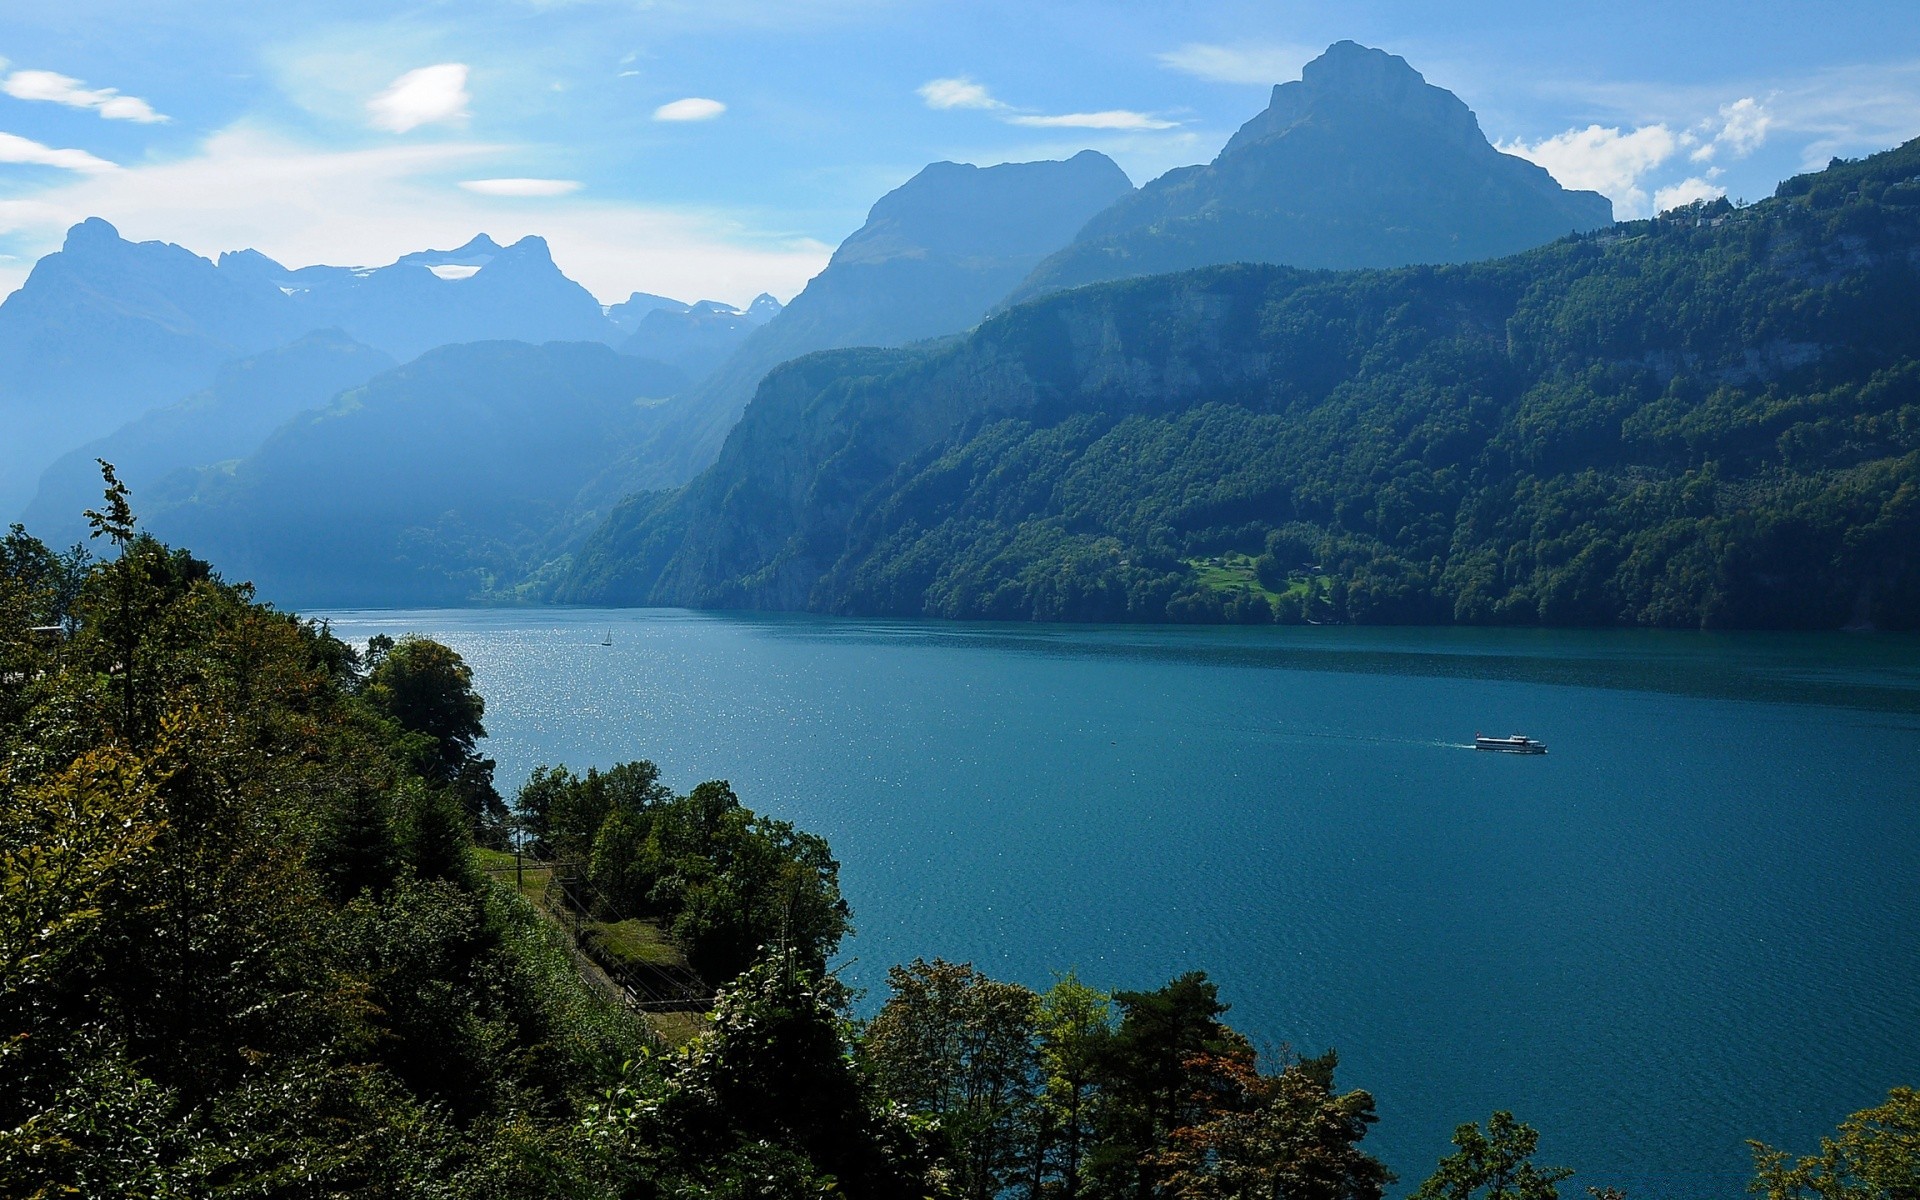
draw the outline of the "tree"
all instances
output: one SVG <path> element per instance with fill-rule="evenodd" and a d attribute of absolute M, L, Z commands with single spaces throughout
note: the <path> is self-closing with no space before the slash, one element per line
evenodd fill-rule
<path fill-rule="evenodd" d="M 1530 1159 L 1537 1149 L 1538 1135 L 1534 1129 L 1515 1120 L 1511 1111 L 1494 1111 L 1484 1133 L 1475 1122 L 1458 1126 L 1451 1140 L 1458 1150 L 1441 1160 L 1435 1173 L 1414 1193 L 1412 1200 L 1494 1200 L 1558 1200 L 1558 1183 L 1572 1174 L 1571 1168 L 1537 1168 Z"/>
<path fill-rule="evenodd" d="M 1836 1137 L 1822 1139 L 1820 1153 L 1794 1160 L 1789 1154 L 1760 1142 L 1750 1142 L 1757 1170 L 1748 1192 L 1772 1200 L 1913 1200 L 1920 1195 L 1920 1092 L 1908 1087 L 1895 1087 L 1884 1104 L 1852 1114 L 1841 1122 Z"/>
<path fill-rule="evenodd" d="M 1029 1190 L 1032 1196 L 1039 1197 L 1045 1175 L 1057 1173 L 1060 1197 L 1071 1200 L 1080 1194 L 1082 1165 L 1097 1131 L 1099 1095 L 1097 1088 L 1100 1065 L 1112 1032 L 1112 1006 L 1110 996 L 1084 985 L 1071 970 L 1043 995 L 1037 1023 L 1039 1065 L 1042 1078 L 1033 1154 L 1035 1167 Z"/>
<path fill-rule="evenodd" d="M 1117 992 L 1113 998 L 1122 1015 L 1119 1025 L 1102 1054 L 1101 1142 L 1087 1162 L 1103 1196 L 1132 1194 L 1143 1200 L 1162 1194 L 1157 1157 L 1172 1132 L 1199 1120 L 1197 1077 L 1210 1056 L 1251 1053 L 1247 1040 L 1218 1020 L 1228 1007 L 1219 1001 L 1217 986 L 1200 971 L 1186 973 L 1153 992 Z"/>
<path fill-rule="evenodd" d="M 716 999 L 710 1030 L 694 1041 L 672 1069 L 659 1102 L 635 1112 L 632 1142 L 667 1146 L 672 1168 L 689 1175 L 688 1195 L 728 1194 L 783 1199 L 827 1190 L 860 1200 L 911 1200 L 933 1193 L 922 1145 L 909 1126 L 877 1100 L 853 1067 L 833 999 L 840 989 L 804 970 L 788 956 L 770 956 L 746 971 Z M 748 1190 L 741 1179 L 757 1162 L 789 1190 Z"/>
<path fill-rule="evenodd" d="M 1376 1119 L 1372 1096 L 1361 1090 L 1338 1095 L 1332 1085 L 1336 1056 L 1330 1052 L 1320 1058 L 1289 1061 L 1278 1074 L 1261 1074 L 1251 1053 L 1201 1056 L 1193 1064 L 1202 1120 L 1173 1132 L 1155 1163 L 1164 1170 L 1167 1193 L 1183 1200 L 1237 1200 L 1258 1197 L 1285 1197 L 1289 1200 L 1379 1200 L 1394 1177 L 1380 1161 L 1360 1150 L 1359 1143 Z"/>
<path fill-rule="evenodd" d="M 971 966 L 935 959 L 889 968 L 890 997 L 867 1030 L 863 1045 L 866 1060 L 885 1095 L 911 1112 L 936 1119 L 950 1150 L 960 1194 L 972 1200 L 991 1200 L 1017 1180 L 1027 1163 L 1020 1138 L 1033 1098 L 1036 1062 L 1035 1034 L 1040 1008 L 1038 996 L 1023 986 L 993 980 Z"/>
<path fill-rule="evenodd" d="M 482 723 L 485 703 L 473 686 L 471 669 L 455 650 L 431 639 L 410 635 L 383 647 L 377 640 L 369 645 L 370 668 L 365 693 L 368 700 L 414 737 L 415 766 L 430 783 L 453 790 L 461 798 L 476 834 L 490 843 L 501 841 L 507 811 L 492 783 L 493 761 L 478 756 L 477 743 L 487 735 Z"/>

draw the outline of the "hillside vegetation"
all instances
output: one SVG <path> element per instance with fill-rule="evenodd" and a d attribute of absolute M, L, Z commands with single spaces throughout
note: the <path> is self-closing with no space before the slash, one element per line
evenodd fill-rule
<path fill-rule="evenodd" d="M 997 619 L 1428 622 L 1767 627 L 1920 626 L 1920 169 L 1919 143 L 1784 182 L 1774 198 L 1749 207 L 1706 203 L 1484 264 L 1341 273 L 1239 265 L 1082 288 L 1011 309 L 957 343 L 919 351 L 852 351 L 804 357 L 769 376 L 713 468 L 682 490 L 630 498 L 589 541 L 558 593 L 565 600 Z M 1255 579 L 1218 567 L 1250 558 Z"/>
<path fill-rule="evenodd" d="M 119 551 L 113 562 L 53 553 L 16 526 L 0 542 L 0 1079 L 0 1196 L 142 1198 L 692 1200 L 1080 1198 L 1382 1200 L 1394 1177 L 1362 1144 L 1378 1118 L 1369 1092 L 1336 1087 L 1337 1055 L 1257 1054 L 1205 973 L 1189 972 L 1156 989 L 1101 992 L 1068 972 L 1043 993 L 938 958 L 894 967 L 872 1019 L 853 1020 L 848 989 L 826 970 L 849 926 L 827 844 L 748 810 L 718 781 L 676 797 L 645 761 L 596 772 L 540 771 L 521 793 L 518 816 L 559 873 L 580 869 L 608 906 L 670 923 L 676 946 L 723 987 L 683 1048 L 668 1049 L 629 1008 L 594 988 L 546 910 L 476 868 L 475 842 L 499 844 L 510 825 L 481 750 L 486 707 L 458 653 L 426 638 L 372 639 L 363 655 L 317 624 L 264 608 L 191 555 L 136 532 L 125 492 L 115 486 L 93 524 Z M 1906 1197 L 1920 1165 L 1920 1103 L 1899 1087 L 1804 1159 L 1755 1143 L 1755 1192 L 1773 1200 Z M 1502 1110 L 1465 1126 L 1414 1200 L 1555 1199 L 1568 1170 L 1534 1164 L 1538 1133 Z"/>

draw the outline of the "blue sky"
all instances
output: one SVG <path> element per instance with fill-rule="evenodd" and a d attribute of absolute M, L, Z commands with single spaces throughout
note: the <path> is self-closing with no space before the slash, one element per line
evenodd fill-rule
<path fill-rule="evenodd" d="M 1168 0 L 1117 3 L 877 0 L 476 0 L 405 5 L 344 0 L 9 0 L 0 20 L 0 292 L 10 291 L 74 220 L 101 214 L 135 239 L 162 238 L 206 254 L 251 245 L 293 264 L 386 262 L 408 250 L 461 243 L 474 233 L 547 236 L 563 269 L 609 301 L 636 289 L 741 302 L 764 289 L 789 298 L 882 194 L 934 159 L 989 163 L 1103 150 L 1140 182 L 1176 165 L 1207 160 L 1306 59 L 1341 37 L 1389 49 L 1467 101 L 1495 142 L 1538 159 L 1568 184 L 1608 191 L 1624 216 L 1706 192 L 1758 199 L 1786 174 L 1920 136 L 1920 6 L 1912 3 L 1319 3 Z"/>

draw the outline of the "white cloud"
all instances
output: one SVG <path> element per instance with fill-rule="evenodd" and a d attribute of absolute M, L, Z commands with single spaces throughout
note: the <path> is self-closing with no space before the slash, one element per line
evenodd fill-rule
<path fill-rule="evenodd" d="M 1681 182 L 1657 189 L 1653 196 L 1653 211 L 1659 213 L 1697 201 L 1717 199 L 1726 196 L 1726 189 L 1703 178 L 1689 177 Z"/>
<path fill-rule="evenodd" d="M 119 167 L 115 164 L 78 149 L 58 149 L 12 134 L 0 132 L 0 163 L 42 165 L 55 167 L 84 174 L 101 174 L 118 171 Z"/>
<path fill-rule="evenodd" d="M 1289 44 L 1248 44 L 1229 46 L 1190 43 L 1176 50 L 1159 54 L 1158 59 L 1163 66 L 1212 82 L 1269 85 L 1298 78 L 1304 64 L 1314 57 L 1315 51 L 1305 46 Z"/>
<path fill-rule="evenodd" d="M 1018 114 L 1004 118 L 1011 124 L 1031 127 L 1052 128 L 1078 128 L 1116 130 L 1161 130 L 1175 128 L 1180 123 L 1129 110 L 1108 110 L 1099 112 L 1050 115 Z"/>
<path fill-rule="evenodd" d="M 1498 144 L 1497 149 L 1526 158 L 1547 169 L 1564 188 L 1598 191 L 1615 201 L 1617 217 L 1649 216 L 1649 196 L 1642 184 L 1645 176 L 1672 158 L 1686 143 L 1684 135 L 1676 134 L 1663 123 L 1644 126 L 1630 131 L 1596 125 L 1568 131 L 1529 145 L 1522 141 Z"/>
<path fill-rule="evenodd" d="M 623 299 L 632 291 L 711 296 L 743 305 L 762 290 L 790 296 L 826 263 L 832 249 L 815 240 L 765 232 L 723 211 L 700 211 L 571 198 L 550 205 L 537 198 L 499 197 L 448 186 L 452 181 L 481 176 L 485 165 L 525 154 L 520 146 L 421 141 L 347 151 L 321 150 L 243 126 L 217 133 L 186 159 L 127 167 L 0 200 L 0 242 L 28 262 L 0 266 L 0 295 L 18 286 L 33 259 L 58 248 L 68 226 L 95 214 L 115 223 L 130 240 L 162 238 L 207 255 L 250 245 L 290 265 L 380 263 L 426 246 L 460 245 L 482 229 L 504 243 L 529 234 L 544 235 L 562 269 L 602 298 Z"/>
<path fill-rule="evenodd" d="M 80 80 L 51 71 L 39 70 L 22 70 L 11 73 L 0 85 L 0 90 L 17 99 L 55 103 L 71 107 L 95 110 L 104 118 L 149 123 L 166 122 L 169 118 L 157 113 L 144 99 L 120 94 L 115 88 L 87 89 Z M 0 60 L 0 68 L 5 66 L 4 60 Z"/>
<path fill-rule="evenodd" d="M 966 77 L 955 77 L 931 80 L 916 90 L 928 107 L 937 110 L 964 109 L 980 109 L 989 110 L 1004 109 L 1009 106 L 994 98 L 984 86 Z"/>
<path fill-rule="evenodd" d="M 1713 132 L 1712 139 L 1693 152 L 1691 159 L 1701 162 L 1712 160 L 1724 149 L 1732 159 L 1741 159 L 1750 155 L 1764 143 L 1773 120 L 1771 112 L 1751 96 L 1719 108 L 1719 130 L 1713 133 L 1714 122 L 1705 122 L 1703 132 Z"/>
<path fill-rule="evenodd" d="M 468 191 L 483 195 L 502 197 L 557 197 L 579 191 L 583 185 L 576 180 L 511 177 L 460 181 L 459 186 Z"/>
<path fill-rule="evenodd" d="M 727 105 L 720 101 L 708 98 L 688 97 L 662 105 L 654 110 L 653 120 L 665 122 L 688 122 L 709 120 L 718 117 L 727 111 Z"/>
<path fill-rule="evenodd" d="M 1177 122 L 1130 110 L 1110 110 L 1052 115 L 1014 107 L 994 97 L 987 88 L 966 76 L 930 80 L 916 91 L 929 108 L 937 110 L 972 109 L 993 112 L 999 120 L 1012 125 L 1040 128 L 1075 128 L 1130 131 L 1150 131 L 1177 128 Z"/>
<path fill-rule="evenodd" d="M 371 126 L 397 133 L 404 133 L 424 125 L 465 118 L 471 97 L 467 89 L 469 67 L 461 63 L 443 63 L 408 71 L 397 78 L 382 92 L 367 102 Z"/>

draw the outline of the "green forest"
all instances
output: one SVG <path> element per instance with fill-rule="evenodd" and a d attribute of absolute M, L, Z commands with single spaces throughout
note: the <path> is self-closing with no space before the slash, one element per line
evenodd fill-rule
<path fill-rule="evenodd" d="M 1920 628 L 1920 149 L 1920 142 L 1784 182 L 1775 197 L 1747 206 L 1708 201 L 1483 264 L 1339 273 L 1238 265 L 1081 288 L 1016 307 L 955 342 L 913 352 L 816 354 L 772 374 L 713 469 L 678 493 L 634 497 L 586 544 L 558 595 L 569 600 L 1011 620 L 1538 624 L 1776 628 Z"/>
<path fill-rule="evenodd" d="M 1224 1021 L 1229 1005 L 1203 973 L 1145 991 L 1107 991 L 1066 973 L 1041 992 L 939 959 L 893 967 L 878 1006 L 861 1006 L 833 969 L 852 920 L 825 842 L 746 807 L 722 781 L 675 793 L 647 761 L 598 770 L 543 769 L 506 805 L 483 753 L 486 707 L 458 653 L 419 636 L 348 646 L 321 624 L 267 608 L 195 557 L 138 531 L 124 489 L 114 485 L 90 522 L 111 553 L 54 552 L 16 525 L 0 544 L 0 1079 L 0 1197 L 575 1198 L 1002 1197 L 1362 1200 L 1554 1200 L 1567 1176 L 1525 1123 L 1506 1111 L 1463 1125 L 1425 1183 L 1400 1185 L 1365 1146 L 1375 1099 L 1337 1079 L 1337 1055 L 1263 1054 Z M 1756 1144 L 1754 1190 L 1770 1200 L 1896 1200 L 1920 1180 L 1920 1096 L 1901 1088 L 1804 1157 Z M 567 931 L 585 921 L 644 926 L 709 989 L 687 1024 L 671 1025 L 614 991 Z M 529 863 L 554 887 L 582 889 L 588 912 L 537 901 Z"/>

